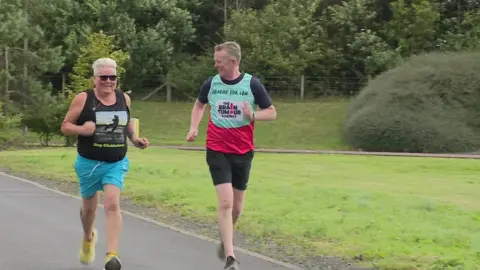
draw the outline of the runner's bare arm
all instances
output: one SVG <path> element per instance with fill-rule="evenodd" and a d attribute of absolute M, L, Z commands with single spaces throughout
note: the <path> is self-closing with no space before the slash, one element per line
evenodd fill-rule
<path fill-rule="evenodd" d="M 139 134 L 135 134 L 135 124 L 130 118 L 130 120 L 127 126 L 127 131 L 128 137 L 133 143 L 133 139 Z M 124 93 L 125 99 L 126 99 L 126 103 L 131 113 L 131 99 L 128 94 Z"/>
<path fill-rule="evenodd" d="M 62 123 L 61 128 L 62 133 L 67 136 L 74 136 L 84 134 L 83 127 L 75 124 L 84 106 L 86 100 L 87 94 L 83 92 L 74 97 L 72 101 L 69 109 Z"/>
<path fill-rule="evenodd" d="M 254 117 L 253 117 L 255 121 L 269 121 L 276 120 L 277 114 L 276 112 L 276 108 L 272 105 L 269 106 L 269 107 L 262 109 L 254 113 Z"/>
<path fill-rule="evenodd" d="M 198 129 L 199 124 L 201 120 L 203 117 L 203 115 L 205 107 L 206 104 L 201 102 L 197 99 L 194 104 L 191 115 L 191 122 L 190 129 Z"/>
<path fill-rule="evenodd" d="M 254 121 L 271 121 L 276 119 L 277 115 L 276 109 L 272 103 L 272 101 L 265 88 L 261 82 L 257 78 L 253 77 L 251 81 L 251 87 L 253 94 L 255 98 L 255 103 L 259 106 L 260 110 L 254 113 Z"/>
<path fill-rule="evenodd" d="M 205 106 L 208 102 L 208 95 L 212 78 L 210 76 L 203 84 L 200 89 L 200 91 L 197 99 L 194 104 L 191 115 L 191 123 L 190 127 L 191 131 L 193 129 L 198 130 L 198 127 L 204 113 Z"/>

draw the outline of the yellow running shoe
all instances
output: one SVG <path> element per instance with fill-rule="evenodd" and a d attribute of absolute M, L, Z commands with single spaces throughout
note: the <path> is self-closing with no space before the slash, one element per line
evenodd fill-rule
<path fill-rule="evenodd" d="M 117 254 L 115 253 L 107 253 L 105 260 L 105 263 L 104 270 L 121 270 L 122 266 Z"/>
<path fill-rule="evenodd" d="M 98 232 L 95 228 L 92 230 L 93 236 L 91 241 L 86 241 L 84 238 L 82 241 L 82 245 L 80 249 L 79 255 L 80 261 L 83 264 L 87 265 L 91 263 L 95 260 L 95 247 L 97 242 L 98 236 Z"/>

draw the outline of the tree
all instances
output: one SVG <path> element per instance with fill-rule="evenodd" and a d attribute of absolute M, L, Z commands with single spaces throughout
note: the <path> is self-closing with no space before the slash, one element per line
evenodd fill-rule
<path fill-rule="evenodd" d="M 122 76 L 125 72 L 125 65 L 129 58 L 129 54 L 121 50 L 116 50 L 113 44 L 115 37 L 111 35 L 109 36 L 100 31 L 101 32 L 90 34 L 87 38 L 87 42 L 84 46 L 80 47 L 80 52 L 72 73 L 70 74 L 71 82 L 67 87 L 68 99 L 65 101 L 69 104 L 75 95 L 82 91 L 92 87 L 92 63 L 99 58 L 108 57 L 114 59 L 117 63 L 117 74 L 119 82 L 122 80 Z"/>
<path fill-rule="evenodd" d="M 34 15 L 44 10 L 47 5 L 51 4 L 53 0 L 41 1 L 0 0 L 0 20 L 2 20 L 2 27 L 0 27 L 0 40 L 1 48 L 0 53 L 3 66 L 0 78 L 2 80 L 1 84 L 4 88 L 3 98 L 6 104 L 9 98 L 15 100 L 17 104 L 27 105 L 33 100 L 38 92 L 30 90 L 27 86 L 31 83 L 43 83 L 42 75 L 48 72 L 57 72 L 61 67 L 65 59 L 61 54 L 61 47 L 57 46 L 52 46 L 45 40 L 46 32 L 41 22 L 39 17 Z"/>
<path fill-rule="evenodd" d="M 267 87 L 286 89 L 292 86 L 292 82 L 299 82 L 306 69 L 315 63 L 322 61 L 326 54 L 325 32 L 322 26 L 312 19 L 321 1 L 297 0 L 280 0 L 269 4 L 262 10 L 254 10 L 250 9 L 234 11 L 225 26 L 225 39 L 237 41 L 242 48 L 242 69 L 248 70 L 257 76 L 265 79 Z M 269 81 L 269 78 L 281 78 L 283 79 Z"/>
<path fill-rule="evenodd" d="M 117 37 L 116 44 L 120 45 L 130 54 L 130 61 L 125 65 L 126 70 L 124 84 L 127 88 L 144 89 L 155 88 L 166 82 L 170 71 L 175 64 L 183 60 L 183 48 L 195 38 L 195 29 L 192 22 L 192 16 L 186 8 L 183 0 L 137 0 L 135 1 L 125 1 L 114 8 L 105 9 L 105 13 L 112 12 L 111 16 L 105 15 L 105 18 L 110 18 L 105 23 L 110 29 L 109 33 L 113 34 Z M 194 3 L 197 0 L 188 0 Z"/>
<path fill-rule="evenodd" d="M 46 10 L 55 10 L 55 4 L 60 2 L 51 0 L 39 1 L 0 0 L 0 18 L 2 22 L 0 29 L 0 43 L 2 48 L 0 52 L 3 66 L 0 76 L 1 84 L 4 88 L 3 96 L 3 103 L 11 105 L 10 115 L 21 115 L 21 124 L 28 126 L 29 130 L 43 134 L 52 134 L 52 124 L 44 122 L 48 117 L 48 113 L 40 114 L 55 106 L 50 103 L 55 101 L 51 86 L 43 77 L 46 73 L 59 71 L 65 59 L 61 54 L 61 47 L 50 44 L 46 32 L 46 27 L 42 16 L 36 16 Z"/>
<path fill-rule="evenodd" d="M 330 71 L 330 76 L 341 77 L 356 77 L 359 82 L 367 81 L 369 77 L 373 77 L 393 67 L 399 62 L 400 56 L 396 50 L 384 37 L 381 31 L 385 25 L 382 19 L 381 9 L 376 1 L 372 0 L 352 0 L 348 1 L 343 1 L 339 4 L 329 6 L 323 11 L 322 15 L 319 19 L 325 27 L 328 34 L 328 45 L 329 50 L 326 56 L 327 67 Z"/>
<path fill-rule="evenodd" d="M 429 0 L 414 0 L 410 1 L 400 0 L 391 3 L 392 7 L 393 17 L 384 27 L 383 34 L 388 37 L 389 43 L 395 44 L 402 56 L 407 56 L 423 53 L 427 53 L 436 49 L 437 44 L 436 40 L 438 33 L 437 31 L 440 18 L 440 13 L 439 6 L 435 3 Z"/>

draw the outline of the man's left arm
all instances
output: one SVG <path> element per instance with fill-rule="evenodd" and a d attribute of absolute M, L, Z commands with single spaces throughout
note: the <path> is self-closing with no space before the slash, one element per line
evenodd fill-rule
<path fill-rule="evenodd" d="M 257 104 L 260 109 L 259 111 L 255 112 L 253 116 L 253 120 L 264 121 L 271 121 L 276 119 L 277 115 L 276 110 L 269 95 L 264 86 L 259 80 L 258 78 L 253 77 L 251 81 L 251 89 L 255 99 L 255 103 Z"/>

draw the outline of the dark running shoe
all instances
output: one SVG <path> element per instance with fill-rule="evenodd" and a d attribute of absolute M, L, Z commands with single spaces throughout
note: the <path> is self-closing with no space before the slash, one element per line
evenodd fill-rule
<path fill-rule="evenodd" d="M 118 256 L 114 255 L 108 254 L 105 260 L 105 262 L 106 262 L 103 270 L 121 270 L 122 266 Z"/>
<path fill-rule="evenodd" d="M 231 256 L 228 256 L 226 260 L 226 263 L 224 269 L 227 270 L 239 270 L 239 264 L 237 260 Z"/>

